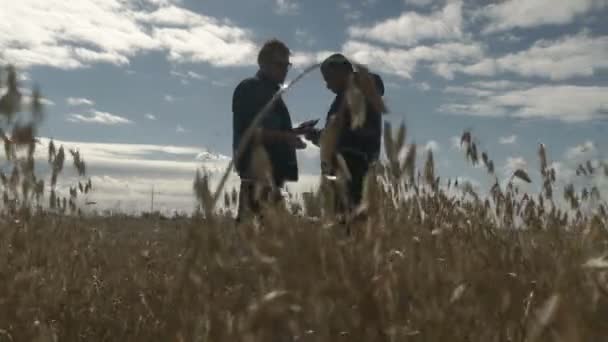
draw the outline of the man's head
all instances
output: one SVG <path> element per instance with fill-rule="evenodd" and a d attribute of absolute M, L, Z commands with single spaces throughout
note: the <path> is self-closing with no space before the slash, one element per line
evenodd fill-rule
<path fill-rule="evenodd" d="M 332 55 L 323 61 L 321 65 L 321 72 L 326 84 L 327 88 L 336 94 L 346 90 L 349 75 L 354 71 L 352 64 L 341 54 L 336 53 Z"/>
<path fill-rule="evenodd" d="M 278 83 L 282 83 L 285 81 L 289 68 L 291 65 L 289 58 L 291 53 L 288 47 L 283 42 L 273 39 L 266 42 L 262 47 L 258 55 L 258 64 L 263 74 L 270 79 Z"/>

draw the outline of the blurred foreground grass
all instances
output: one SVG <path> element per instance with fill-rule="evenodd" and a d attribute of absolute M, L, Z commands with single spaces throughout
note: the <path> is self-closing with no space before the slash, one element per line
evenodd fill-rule
<path fill-rule="evenodd" d="M 216 217 L 212 221 L 184 219 L 176 221 L 117 217 L 83 219 L 46 215 L 23 221 L 3 221 L 0 230 L 0 341 L 399 341 L 605 341 L 608 335 L 608 293 L 605 261 L 600 258 L 608 242 L 605 227 L 590 222 L 583 226 L 572 226 L 570 232 L 562 229 L 518 231 L 495 229 L 482 222 L 465 219 L 462 226 L 437 231 L 399 215 L 387 216 L 384 221 L 355 224 L 349 238 L 340 226 L 324 226 L 292 216 L 280 216 L 265 226 L 245 225 L 236 229 L 229 218 Z M 189 264 L 188 273 L 181 279 L 185 264 Z"/>
<path fill-rule="evenodd" d="M 2 138 L 10 177 L 1 173 L 3 199 L 0 214 L 0 341 L 467 341 L 608 341 L 608 209 L 593 178 L 608 176 L 608 165 L 603 161 L 580 165 L 575 174 L 590 180 L 579 193 L 571 183 L 564 186 L 563 201 L 555 196 L 556 172 L 548 158 L 544 144 L 539 146 L 541 184 L 537 195 L 524 193 L 515 182 L 532 183 L 527 170 L 516 169 L 504 187 L 495 174 L 494 162 L 469 131 L 462 134 L 461 146 L 473 165 L 483 165 L 494 183 L 487 194 L 468 183 L 459 185 L 449 180 L 446 187 L 436 172 L 432 151 L 428 152 L 423 170 L 416 169 L 416 144 L 406 144 L 406 126 L 400 126 L 394 139 L 389 123 L 385 126 L 384 143 L 387 163 L 376 168 L 377 173 L 366 181 L 363 207 L 367 220 L 346 220 L 348 227 L 331 223 L 336 219 L 331 204 L 343 198 L 347 170 L 339 169 L 335 182 L 322 181 L 318 192 L 304 196 L 302 205 L 291 208 L 317 218 L 307 219 L 271 207 L 262 224 L 247 223 L 236 228 L 230 216 L 214 210 L 222 188 L 211 194 L 207 177 L 197 173 L 192 189 L 203 210 L 193 217 L 167 220 L 159 217 L 84 216 L 76 203 L 93 188 L 90 181 L 85 182 L 86 166 L 78 150 L 69 150 L 80 179 L 64 194 L 54 192 L 67 154 L 49 143 L 50 185 L 34 173 L 37 125 L 43 120 L 39 91 L 32 91 L 32 121 L 24 126 L 13 116 L 21 110 L 22 99 L 14 69 L 9 69 L 7 92 L 0 99 L 0 112 L 8 120 Z M 334 128 L 321 143 L 321 159 L 334 155 L 337 132 Z M 233 205 L 237 195 L 225 196 L 226 207 Z M 261 167 L 258 173 L 264 179 L 269 168 Z M 42 204 L 48 192 L 48 207 Z"/>

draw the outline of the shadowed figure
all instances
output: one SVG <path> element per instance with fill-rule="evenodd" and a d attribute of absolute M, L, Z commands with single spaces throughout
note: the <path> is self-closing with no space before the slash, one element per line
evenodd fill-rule
<path fill-rule="evenodd" d="M 283 100 L 279 98 L 272 106 L 270 110 L 255 131 L 255 135 L 251 142 L 246 142 L 246 148 L 235 162 L 236 170 L 241 180 L 237 219 L 237 223 L 250 214 L 260 214 L 261 204 L 265 202 L 275 203 L 282 200 L 280 190 L 287 181 L 298 181 L 298 168 L 296 156 L 296 149 L 305 149 L 305 144 L 298 135 L 308 133 L 308 129 L 293 129 L 289 110 Z M 274 39 L 265 43 L 259 52 L 258 57 L 259 69 L 255 75 L 240 82 L 234 91 L 232 100 L 233 122 L 233 151 L 237 151 L 242 138 L 257 114 L 273 97 L 285 80 L 290 66 L 290 49 L 282 42 Z M 270 183 L 256 179 L 252 161 L 255 142 L 259 142 L 267 154 L 272 176 Z"/>
<path fill-rule="evenodd" d="M 342 54 L 334 54 L 326 59 L 321 66 L 321 72 L 328 89 L 336 95 L 328 110 L 325 130 L 337 112 L 343 110 L 344 119 L 340 121 L 338 140 L 335 152 L 343 157 L 351 177 L 347 189 L 348 201 L 347 208 L 342 207 L 341 202 L 337 203 L 339 213 L 344 213 L 353 209 L 360 205 L 362 198 L 364 180 L 372 164 L 378 160 L 381 146 L 382 124 L 382 113 L 366 97 L 365 110 L 365 119 L 361 126 L 354 129 L 351 125 L 353 117 L 349 106 L 343 106 L 348 88 L 349 80 L 356 72 L 352 64 Z M 384 84 L 379 75 L 370 73 L 379 96 L 384 96 Z M 304 136 L 316 145 L 319 145 L 322 130 L 313 130 Z M 335 169 L 328 172 L 333 173 Z"/>

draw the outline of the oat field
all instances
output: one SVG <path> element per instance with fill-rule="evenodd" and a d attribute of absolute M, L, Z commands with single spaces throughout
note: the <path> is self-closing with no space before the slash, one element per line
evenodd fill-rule
<path fill-rule="evenodd" d="M 35 123 L 26 128 L 16 125 L 4 140 L 7 162 L 12 164 L 12 174 L 2 176 L 3 202 L 0 223 L 0 341 L 608 341 L 608 239 L 606 206 L 598 189 L 558 188 L 543 145 L 537 146 L 540 170 L 516 170 L 505 186 L 495 173 L 492 157 L 477 144 L 473 132 L 463 132 L 461 142 L 465 157 L 474 165 L 483 166 L 495 184 L 489 191 L 475 190 L 471 185 L 441 178 L 430 151 L 423 166 L 415 165 L 416 145 L 408 144 L 405 124 L 395 130 L 386 124 L 384 146 L 386 161 L 377 166 L 366 182 L 363 206 L 339 223 L 333 211 L 333 203 L 340 200 L 347 171 L 340 169 L 336 180 L 323 179 L 317 192 L 305 196 L 302 204 L 266 208 L 266 217 L 236 226 L 230 212 L 214 210 L 220 193 L 211 189 L 206 175 L 197 174 L 192 188 L 203 209 L 191 217 L 174 218 L 82 215 L 75 198 L 95 187 L 86 181 L 85 159 L 73 150 L 70 156 L 83 181 L 72 186 L 66 199 L 54 192 L 68 154 L 49 145 L 50 181 L 37 177 L 34 171 Z M 542 183 L 537 194 L 523 193 L 518 185 L 530 181 L 529 172 L 540 172 Z M 3 113 L 13 113 L 15 93 L 9 82 L 8 93 L 1 101 Z M 607 166 L 580 165 L 586 175 L 606 176 Z M 321 155 L 331 155 L 332 135 L 322 142 Z M 226 207 L 234 207 L 234 198 L 225 195 Z M 264 177 L 264 155 L 256 157 Z M 34 95 L 32 111 L 41 111 Z"/>

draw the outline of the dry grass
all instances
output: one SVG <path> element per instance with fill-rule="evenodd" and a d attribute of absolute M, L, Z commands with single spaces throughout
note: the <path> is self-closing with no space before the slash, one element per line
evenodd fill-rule
<path fill-rule="evenodd" d="M 213 210 L 223 187 L 211 192 L 207 176 L 197 174 L 193 189 L 203 208 L 201 215 L 173 220 L 127 217 L 77 217 L 55 209 L 28 215 L 8 210 L 0 217 L 0 341 L 513 341 L 604 341 L 608 335 L 608 217 L 603 203 L 593 215 L 584 214 L 579 207 L 594 200 L 590 192 L 585 197 L 569 185 L 563 195 L 572 208 L 562 210 L 553 199 L 554 171 L 548 167 L 546 147 L 539 150 L 543 189 L 538 196 L 519 192 L 516 179 L 529 181 L 528 170 L 516 170 L 504 189 L 497 180 L 489 194 L 478 194 L 469 183 L 442 182 L 430 152 L 421 174 L 415 164 L 416 144 L 406 144 L 406 126 L 400 126 L 394 140 L 391 126 L 384 127 L 388 163 L 376 167 L 366 182 L 363 209 L 369 216 L 367 220 L 347 220 L 346 225 L 335 224 L 330 204 L 341 189 L 324 182 L 317 193 L 306 195 L 303 210 L 316 219 L 292 215 L 282 208 L 269 208 L 263 224 L 247 223 L 235 228 L 232 218 Z M 462 139 L 468 161 L 479 163 L 479 146 L 471 132 L 465 132 Z M 48 153 L 54 175 L 62 170 L 64 151 Z M 484 151 L 480 156 L 491 177 L 495 177 L 491 157 Z M 74 166 L 84 174 L 83 157 L 73 151 Z M 331 136 L 326 136 L 321 148 L 332 150 Z M 227 204 L 235 201 L 236 193 L 223 197 Z M 82 193 L 91 185 L 77 186 Z"/>
<path fill-rule="evenodd" d="M 263 228 L 247 224 L 235 229 L 230 218 L 216 217 L 212 220 L 165 221 L 118 217 L 81 219 L 57 216 L 37 216 L 27 221 L 4 221 L 0 227 L 0 302 L 0 340 L 40 341 L 150 341 L 154 340 L 213 341 L 290 341 L 295 339 L 313 341 L 524 341 L 529 334 L 539 341 L 599 341 L 608 335 L 608 292 L 605 260 L 601 259 L 608 241 L 604 224 L 595 220 L 569 226 L 555 226 L 550 229 L 519 231 L 496 229 L 490 221 L 466 205 L 429 211 L 425 219 L 409 214 L 410 204 L 397 211 L 390 209 L 367 224 L 354 225 L 352 236 L 346 237 L 342 226 L 327 227 L 292 216 L 275 216 Z M 437 204 L 427 197 L 421 204 L 429 208 Z M 191 266 L 184 280 L 181 275 L 185 265 Z M 591 259 L 598 259 L 588 267 L 582 266 Z M 551 305 L 551 313 L 543 313 L 546 305 Z"/>

